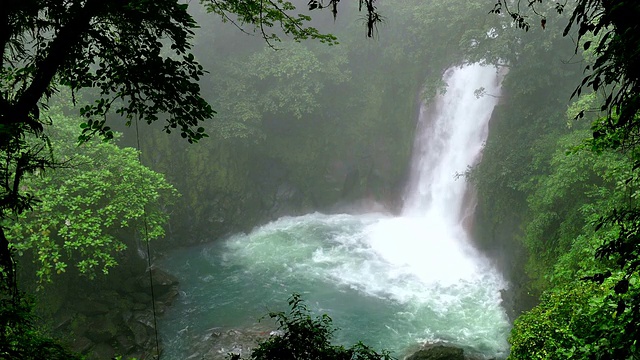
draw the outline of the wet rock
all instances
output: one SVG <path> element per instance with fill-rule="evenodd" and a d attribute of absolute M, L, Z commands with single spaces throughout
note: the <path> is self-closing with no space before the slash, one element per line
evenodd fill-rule
<path fill-rule="evenodd" d="M 135 292 L 131 294 L 130 295 L 136 303 L 148 304 L 151 304 L 151 298 L 152 300 L 150 293 L 140 292 Z"/>
<path fill-rule="evenodd" d="M 517 316 L 515 310 L 516 306 L 515 299 L 515 292 L 511 289 L 500 289 L 500 294 L 502 305 L 506 312 L 510 322 L 513 322 Z"/>
<path fill-rule="evenodd" d="M 159 316 L 164 314 L 166 310 L 167 306 L 163 302 L 159 301 L 156 301 L 155 304 L 155 310 L 157 315 Z"/>
<path fill-rule="evenodd" d="M 132 276 L 122 282 L 120 287 L 118 288 L 118 292 L 126 296 L 130 296 L 130 294 L 138 292 L 141 290 L 141 284 L 140 286 L 141 281 L 140 277 Z M 146 276 L 147 281 L 148 283 L 148 276 Z"/>
<path fill-rule="evenodd" d="M 144 310 L 149 306 L 144 303 L 135 303 L 132 307 L 133 310 Z"/>
<path fill-rule="evenodd" d="M 83 336 L 77 336 L 73 342 L 72 341 L 71 348 L 72 350 L 78 353 L 83 353 L 87 351 L 93 346 L 93 342 L 87 338 Z"/>
<path fill-rule="evenodd" d="M 171 275 L 164 271 L 156 267 L 152 267 L 151 273 L 153 280 L 153 284 L 155 295 L 159 297 L 165 294 L 169 291 L 175 286 L 179 284 L 178 280 L 175 276 Z M 148 276 L 142 276 L 139 280 L 139 285 L 144 289 L 150 289 L 151 285 Z"/>
<path fill-rule="evenodd" d="M 118 346 L 119 352 L 126 354 L 128 354 L 132 352 L 136 349 L 136 345 L 132 339 L 122 334 L 116 337 L 116 342 Z"/>
<path fill-rule="evenodd" d="M 170 289 L 169 289 L 166 293 L 158 297 L 158 301 L 163 303 L 166 306 L 171 306 L 175 300 L 179 295 L 179 290 L 175 287 Z"/>
<path fill-rule="evenodd" d="M 138 322 L 133 322 L 129 324 L 129 328 L 134 337 L 135 343 L 140 346 L 147 344 L 150 339 L 150 333 L 148 327 Z"/>
<path fill-rule="evenodd" d="M 405 359 L 407 360 L 465 360 L 464 352 L 463 349 L 451 346 L 443 345 L 432 345 L 428 347 L 418 351 L 412 355 Z"/>
<path fill-rule="evenodd" d="M 129 322 L 133 315 L 133 312 L 129 310 L 125 309 L 123 310 L 122 310 L 120 314 L 122 322 L 125 323 Z"/>
<path fill-rule="evenodd" d="M 113 347 L 108 344 L 104 343 L 100 343 L 93 347 L 93 348 L 90 353 L 91 358 L 98 359 L 112 359 L 116 354 L 115 349 L 114 351 Z"/>
<path fill-rule="evenodd" d="M 117 335 L 118 331 L 117 327 L 114 322 L 110 316 L 100 316 L 95 318 L 90 322 L 86 332 L 87 337 L 95 342 L 105 342 L 109 340 L 116 335 Z"/>
<path fill-rule="evenodd" d="M 84 355 L 89 360 L 110 358 L 115 354 L 121 355 L 125 358 L 147 358 L 156 352 L 153 305 L 156 307 L 156 315 L 162 315 L 179 295 L 178 282 L 176 278 L 157 268 L 152 268 L 156 301 L 154 305 L 150 294 L 149 273 L 141 271 L 128 277 L 121 276 L 119 280 L 98 284 L 92 284 L 90 289 L 78 295 L 66 297 L 61 301 L 64 305 L 57 311 L 51 320 L 57 332 L 63 335 L 71 332 L 73 339 L 68 340 L 73 350 Z"/>
<path fill-rule="evenodd" d="M 150 328 L 154 328 L 154 315 L 152 311 L 148 310 L 144 311 L 135 311 L 132 317 L 133 321 L 140 323 Z"/>
<path fill-rule="evenodd" d="M 237 354 L 247 358 L 260 341 L 265 339 L 273 329 L 260 324 L 257 324 L 251 327 L 240 329 L 234 329 L 215 327 L 208 330 L 203 333 L 194 334 L 190 334 L 191 329 L 188 327 L 180 331 L 180 337 L 186 337 L 189 339 L 190 353 L 186 358 L 214 360 L 229 360 L 228 354 Z"/>
<path fill-rule="evenodd" d="M 76 311 L 85 315 L 90 316 L 96 315 L 105 314 L 109 312 L 109 306 L 103 303 L 93 300 L 84 298 L 78 303 L 74 305 L 75 311 Z"/>

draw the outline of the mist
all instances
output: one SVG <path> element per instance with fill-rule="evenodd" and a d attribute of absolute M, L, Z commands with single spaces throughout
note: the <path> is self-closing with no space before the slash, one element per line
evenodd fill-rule
<path fill-rule="evenodd" d="M 192 145 L 182 140 L 179 131 L 168 134 L 161 124 L 123 126 L 116 115 L 110 115 L 119 148 L 137 148 L 141 164 L 168 183 L 150 205 L 157 213 L 157 238 L 147 244 L 139 231 L 121 230 L 115 235 L 127 248 L 114 255 L 120 264 L 107 274 L 76 280 L 74 272 L 62 273 L 51 282 L 39 283 L 31 274 L 37 267 L 37 255 L 27 254 L 20 274 L 24 289 L 38 291 L 41 318 L 75 350 L 97 360 L 119 355 L 143 358 L 159 355 L 161 359 L 226 359 L 229 352 L 247 358 L 260 342 L 278 334 L 278 325 L 263 315 L 286 308 L 289 296 L 299 292 L 314 315 L 328 314 L 336 325 L 335 344 L 350 346 L 360 341 L 400 359 L 439 346 L 463 350 L 466 359 L 507 359 L 514 318 L 537 304 L 539 295 L 550 286 L 540 269 L 553 263 L 537 262 L 526 238 L 548 220 L 535 218 L 542 206 L 533 200 L 554 171 L 572 133 L 588 129 L 588 123 L 567 121 L 567 108 L 576 100 L 569 96 L 582 77 L 583 60 L 571 38 L 561 37 L 566 17 L 544 8 L 550 20 L 525 32 L 517 28 L 510 17 L 492 13 L 484 1 L 378 1 L 377 9 L 382 18 L 370 37 L 357 2 L 341 2 L 336 17 L 327 9 L 308 10 L 308 1 L 296 1 L 298 12 L 312 17 L 308 25 L 337 38 L 335 45 L 312 39 L 295 41 L 278 27 L 253 27 L 234 15 L 210 14 L 202 3 L 189 2 L 189 11 L 198 24 L 193 39 L 193 55 L 207 72 L 199 78 L 200 93 L 217 113 L 203 125 L 208 136 Z M 556 225 L 552 230 L 541 230 L 540 239 L 570 226 Z M 601 182 L 585 178 L 579 186 Z M 571 229 L 580 228 L 586 222 L 577 220 Z"/>

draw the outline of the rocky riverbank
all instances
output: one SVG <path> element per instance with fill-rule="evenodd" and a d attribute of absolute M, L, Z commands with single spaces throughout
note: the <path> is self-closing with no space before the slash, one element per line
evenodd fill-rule
<path fill-rule="evenodd" d="M 239 355 L 244 359 L 248 359 L 251 352 L 261 341 L 271 336 L 277 336 L 281 334 L 276 330 L 272 330 L 264 324 L 260 323 L 248 328 L 238 329 L 212 328 L 206 331 L 204 335 L 188 335 L 188 329 L 185 330 L 185 336 L 189 337 L 188 341 L 191 345 L 191 351 L 185 360 L 229 360 L 231 354 Z M 465 352 L 462 348 L 442 343 L 427 344 L 408 351 L 406 355 L 399 358 L 403 360 L 496 360 L 472 355 Z"/>
<path fill-rule="evenodd" d="M 271 336 L 279 336 L 280 332 L 267 324 L 259 323 L 247 328 L 237 329 L 216 327 L 208 330 L 203 334 L 190 335 L 188 329 L 183 330 L 191 349 L 185 360 L 229 360 L 231 354 L 240 355 L 242 359 L 248 359 L 253 349 L 257 347 L 260 342 Z M 488 358 L 472 354 L 459 347 L 444 343 L 433 343 L 417 346 L 407 351 L 406 355 L 398 357 L 402 360 L 499 360 L 495 358 Z"/>
<path fill-rule="evenodd" d="M 217 328 L 212 328 L 206 331 L 204 335 L 192 335 L 187 341 L 192 345 L 190 354 L 185 358 L 189 360 L 201 359 L 212 360 L 226 360 L 230 359 L 230 354 L 240 355 L 243 359 L 248 359 L 250 354 L 257 346 L 261 341 L 273 335 L 279 334 L 265 324 L 261 323 L 250 327 L 241 329 Z"/>
<path fill-rule="evenodd" d="M 404 357 L 404 360 L 498 360 L 493 358 L 488 359 L 484 357 L 476 356 L 472 354 L 465 353 L 464 349 L 447 344 L 437 343 L 433 344 L 427 344 L 415 352 L 411 351 L 409 355 Z"/>
<path fill-rule="evenodd" d="M 148 272 L 135 276 L 115 285 L 94 291 L 86 291 L 75 294 L 61 306 L 52 317 L 54 332 L 63 338 L 73 350 L 85 355 L 90 359 L 110 359 L 117 355 L 121 355 L 125 358 L 149 358 L 157 352 L 152 298 Z M 177 279 L 161 270 L 155 268 L 150 271 L 153 276 L 156 315 L 161 316 L 179 295 Z"/>

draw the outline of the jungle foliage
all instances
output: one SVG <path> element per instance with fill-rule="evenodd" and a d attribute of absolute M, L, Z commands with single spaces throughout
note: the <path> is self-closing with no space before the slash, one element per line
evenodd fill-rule
<path fill-rule="evenodd" d="M 505 231 L 505 221 L 513 223 L 512 231 L 521 223 L 517 241 L 525 251 L 526 273 L 531 279 L 528 291 L 540 296 L 539 304 L 516 320 L 510 340 L 512 346 L 510 359 L 629 359 L 639 357 L 637 323 L 640 318 L 638 279 L 639 256 L 638 245 L 638 152 L 637 148 L 638 100 L 638 24 L 630 19 L 640 14 L 640 6 L 634 1 L 578 1 L 573 4 L 538 1 L 515 3 L 498 1 L 493 12 L 510 17 L 516 26 L 530 33 L 556 32 L 558 23 L 565 27 L 560 33 L 575 37 L 574 51 L 584 71 L 570 92 L 574 103 L 563 120 L 561 107 L 553 106 L 551 115 L 540 109 L 522 113 L 539 120 L 514 129 L 514 122 L 507 123 L 506 116 L 519 117 L 518 113 L 531 99 L 526 96 L 511 96 L 510 101 L 498 115 L 498 122 L 488 142 L 483 163 L 472 173 L 486 201 L 494 197 L 496 201 L 484 208 L 495 210 L 493 220 L 496 228 Z M 523 135 L 519 142 L 529 145 L 511 154 L 494 152 L 501 147 L 519 149 L 509 143 L 509 130 Z M 514 154 L 528 154 L 529 161 L 522 167 L 508 161 Z M 556 87 L 535 85 L 531 89 L 558 95 Z M 509 188 L 510 197 L 499 193 Z M 519 206 L 523 211 L 508 213 Z M 527 58 L 524 62 L 533 62 L 536 58 Z"/>
<path fill-rule="evenodd" d="M 39 324 L 39 320 L 34 314 L 33 308 L 34 304 L 30 299 L 24 296 L 9 300 L 0 298 L 0 359 L 13 359 L 36 360 L 44 359 L 59 360 L 78 360 L 82 357 L 70 351 L 60 344 L 59 340 L 55 338 L 42 329 Z"/>
<path fill-rule="evenodd" d="M 201 122 L 215 115 L 213 109 L 201 96 L 198 82 L 206 72 L 191 52 L 192 40 L 197 23 L 187 11 L 188 5 L 173 0 L 159 1 L 111 1 L 82 0 L 69 2 L 51 1 L 9 1 L 0 11 L 0 48 L 2 52 L 0 82 L 0 152 L 2 158 L 0 198 L 0 218 L 30 210 L 35 200 L 34 194 L 23 191 L 20 185 L 24 175 L 57 166 L 49 155 L 50 143 L 43 130 L 51 120 L 41 113 L 47 106 L 47 101 L 61 86 L 71 88 L 73 104 L 78 106 L 84 119 L 79 141 L 88 141 L 94 134 L 108 140 L 113 137 L 112 125 L 107 125 L 107 117 L 113 115 L 121 118 L 128 125 L 135 121 L 153 123 L 162 120 L 164 132 L 176 131 L 191 144 L 208 136 Z M 334 35 L 323 34 L 308 24 L 311 19 L 308 15 L 293 15 L 296 6 L 287 1 L 247 2 L 225 1 L 202 1 L 208 10 L 237 25 L 246 24 L 260 30 L 263 38 L 269 43 L 283 35 L 290 35 L 297 41 L 310 38 L 335 43 Z M 0 276 L 11 288 L 14 281 L 14 264 L 4 230 L 0 230 Z M 358 3 L 369 19 L 369 28 L 379 21 L 374 1 L 363 0 Z M 310 8 L 332 7 L 336 13 L 338 1 L 309 3 Z M 92 100 L 85 103 L 76 101 L 82 91 L 88 92 Z M 288 94 L 273 94 L 281 98 Z"/>
<path fill-rule="evenodd" d="M 634 1 L 578 0 L 574 4 L 544 1 L 497 1 L 490 17 L 484 1 L 447 2 L 410 0 L 396 3 L 308 1 L 309 10 L 328 8 L 334 17 L 341 9 L 335 29 L 345 47 L 281 41 L 282 34 L 337 45 L 337 38 L 313 27 L 308 13 L 295 14 L 293 3 L 285 1 L 202 1 L 205 10 L 263 39 L 248 50 L 220 51 L 235 47 L 214 39 L 208 49 L 191 52 L 192 41 L 210 41 L 196 36 L 197 24 L 185 5 L 172 0 L 154 1 L 85 0 L 64 2 L 44 1 L 9 1 L 0 8 L 0 222 L 0 270 L 3 331 L 1 356 L 40 340 L 15 285 L 14 253 L 35 249 L 42 281 L 76 264 L 80 272 L 106 271 L 115 264 L 115 253 L 123 248 L 121 228 L 140 229 L 141 215 L 149 205 L 151 236 L 160 236 L 165 215 L 159 191 L 171 198 L 174 191 L 161 177 L 135 164 L 136 152 L 92 141 L 94 135 L 110 140 L 116 135 L 107 121 L 113 115 L 126 125 L 138 121 L 161 124 L 162 132 L 175 132 L 191 144 L 210 135 L 217 140 L 195 149 L 164 135 L 142 138 L 145 162 L 163 173 L 186 194 L 178 205 L 194 216 L 175 218 L 186 227 L 174 229 L 195 238 L 245 229 L 271 216 L 329 206 L 342 199 L 392 199 L 401 183 L 410 156 L 416 93 L 426 83 L 422 96 L 427 99 L 443 88 L 439 80 L 445 68 L 471 60 L 510 68 L 503 85 L 505 99 L 496 110 L 481 164 L 468 174 L 477 185 L 486 249 L 506 245 L 524 254 L 531 293 L 541 296 L 539 305 L 516 321 L 511 339 L 513 359 L 636 358 L 640 304 L 638 273 L 640 253 L 640 211 L 637 207 L 639 112 L 640 4 Z M 300 299 L 293 297 L 291 314 L 273 314 L 287 333 L 317 340 L 313 346 L 337 354 L 372 354 L 367 347 L 347 349 L 330 345 L 330 320 L 311 318 Z M 65 120 L 45 108 L 60 87 L 68 87 L 84 121 L 77 129 L 84 147 L 76 150 L 74 132 L 65 130 Z M 338 21 L 350 11 L 365 13 L 366 36 L 374 36 L 378 26 L 389 26 L 375 44 L 363 43 L 353 25 Z M 256 356 L 270 356 L 274 350 L 291 349 L 274 337 Z M 201 123 L 215 114 L 210 103 L 222 113 L 206 133 Z M 566 117 L 566 102 L 572 92 L 579 108 Z M 123 179 L 117 194 L 109 193 L 115 176 Z M 406 21 L 386 25 L 381 14 Z M 78 168 L 64 168 L 73 153 Z M 82 91 L 95 101 L 77 101 Z M 504 267 L 516 270 L 520 257 Z M 205 66 L 217 80 L 205 77 Z M 529 31 L 514 34 L 513 26 Z M 561 35 L 574 35 L 575 44 Z M 179 154 L 172 162 L 166 154 Z M 209 229 L 204 235 L 193 229 Z"/>
<path fill-rule="evenodd" d="M 205 45 L 196 49 L 195 56 L 211 73 L 202 83 L 203 95 L 219 112 L 208 130 L 213 140 L 190 147 L 157 133 L 145 133 L 141 140 L 145 164 L 164 173 L 183 195 L 171 220 L 171 229 L 198 241 L 252 228 L 256 224 L 286 214 L 295 214 L 314 210 L 332 211 L 334 205 L 365 199 L 379 202 L 392 211 L 398 208 L 411 153 L 418 101 L 429 99 L 444 88 L 441 80 L 444 69 L 470 61 L 492 62 L 500 56 L 511 56 L 509 46 L 518 46 L 519 40 L 487 34 L 486 28 L 502 29 L 510 21 L 487 15 L 486 5 L 481 0 L 461 3 L 407 1 L 400 3 L 379 3 L 377 8 L 386 18 L 375 41 L 363 39 L 357 4 L 342 2 L 336 22 L 329 13 L 313 13 L 316 28 L 335 34 L 341 43 L 331 47 L 315 42 L 295 42 L 284 39 L 275 45 L 279 50 L 274 52 L 269 46 L 223 23 L 209 21 L 205 30 L 196 32 L 195 43 Z M 205 9 L 197 16 L 204 19 L 210 16 Z M 248 46 L 232 46 L 240 42 Z"/>
<path fill-rule="evenodd" d="M 56 343 L 40 335 L 30 306 L 24 305 L 26 296 L 17 288 L 15 251 L 35 250 L 34 260 L 41 265 L 37 275 L 47 281 L 52 273 L 66 271 L 68 262 L 62 259 L 71 254 L 88 256 L 73 261 L 85 273 L 95 267 L 105 270 L 114 264 L 112 252 L 123 248 L 116 236 L 105 234 L 105 227 L 140 218 L 116 203 L 107 204 L 103 195 L 87 196 L 88 190 L 105 188 L 92 181 L 113 181 L 105 175 L 119 167 L 130 165 L 136 157 L 135 152 L 125 151 L 112 157 L 118 149 L 113 145 L 87 145 L 80 157 L 99 156 L 92 161 L 119 160 L 116 168 L 101 168 L 94 162 L 95 178 L 76 172 L 54 178 L 42 174 L 65 165 L 56 158 L 55 142 L 46 129 L 57 119 L 46 114 L 47 102 L 61 87 L 71 88 L 74 106 L 82 89 L 92 89 L 92 101 L 79 105 L 84 120 L 81 128 L 76 126 L 75 135 L 59 138 L 68 147 L 79 139 L 85 143 L 96 133 L 105 139 L 113 138 L 114 133 L 106 123 L 106 113 L 120 114 L 126 122 L 138 121 L 155 122 L 162 111 L 167 133 L 176 128 L 191 143 L 206 136 L 200 122 L 213 115 L 213 111 L 200 96 L 197 80 L 204 72 L 189 53 L 190 40 L 195 23 L 186 10 L 188 6 L 172 1 L 4 1 L 0 10 L 0 240 L 0 301 L 2 306 L 0 358 L 73 358 Z M 73 218 L 61 211 L 71 211 L 77 217 Z M 153 193 L 147 193 L 148 200 L 154 199 Z M 132 211 L 139 213 L 140 209 L 132 205 Z M 134 189 L 139 184 L 125 183 Z"/>
<path fill-rule="evenodd" d="M 293 294 L 288 302 L 291 309 L 288 313 L 282 312 L 271 312 L 268 317 L 275 320 L 279 329 L 267 339 L 259 343 L 257 347 L 250 353 L 250 360 L 292 360 L 296 359 L 319 360 L 389 360 L 393 359 L 387 351 L 378 352 L 361 342 L 350 347 L 332 344 L 332 336 L 336 329 L 332 326 L 332 319 L 326 314 L 314 317 L 299 294 Z M 231 355 L 230 360 L 240 360 L 240 355 Z"/>
<path fill-rule="evenodd" d="M 0 51 L 2 51 L 0 77 L 0 153 L 2 157 L 0 197 L 0 219 L 4 220 L 13 214 L 19 215 L 32 208 L 36 199 L 33 193 L 24 190 L 22 184 L 23 176 L 58 166 L 51 156 L 51 142 L 43 130 L 52 121 L 40 111 L 47 108 L 47 100 L 62 86 L 71 88 L 73 104 L 82 89 L 93 89 L 95 100 L 81 106 L 80 114 L 85 118 L 79 140 L 86 141 L 96 134 L 106 139 L 113 138 L 113 131 L 106 124 L 106 114 L 112 112 L 122 116 L 127 123 L 140 120 L 150 123 L 156 121 L 162 112 L 166 133 L 177 127 L 181 135 L 190 142 L 196 142 L 206 136 L 200 123 L 214 114 L 213 110 L 200 96 L 197 81 L 204 71 L 189 52 L 195 22 L 187 12 L 187 5 L 171 1 L 135 1 L 130 2 L 89 0 L 69 2 L 49 1 L 8 1 L 0 11 Z M 16 288 L 12 251 L 3 224 L 0 230 L 0 272 L 3 287 Z"/>

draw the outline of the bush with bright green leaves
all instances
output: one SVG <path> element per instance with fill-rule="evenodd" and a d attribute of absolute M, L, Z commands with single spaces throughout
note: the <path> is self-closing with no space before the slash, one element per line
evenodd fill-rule
<path fill-rule="evenodd" d="M 341 345 L 335 345 L 331 343 L 333 335 L 336 329 L 332 326 L 332 319 L 326 314 L 314 318 L 299 294 L 293 294 L 288 302 L 291 309 L 288 314 L 281 312 L 273 312 L 269 314 L 270 318 L 275 319 L 278 325 L 278 334 L 272 335 L 253 350 L 250 356 L 251 360 L 371 360 L 392 360 L 388 351 L 377 352 L 361 342 L 351 347 L 347 348 Z M 231 355 L 230 360 L 240 360 L 240 355 Z"/>
<path fill-rule="evenodd" d="M 79 272 L 92 277 L 99 272 L 106 273 L 118 263 L 118 254 L 133 244 L 135 239 L 145 241 L 164 236 L 163 226 L 169 218 L 165 208 L 172 204 L 177 196 L 176 190 L 159 174 L 140 164 L 137 150 L 132 148 L 121 148 L 112 142 L 91 141 L 78 145 L 76 138 L 79 131 L 80 120 L 57 114 L 50 117 L 57 126 L 47 129 L 52 149 L 52 156 L 58 167 L 26 176 L 21 183 L 22 191 L 33 195 L 38 200 L 32 211 L 25 212 L 13 219 L 5 219 L 4 224 L 11 248 L 18 255 L 29 255 L 37 266 L 36 275 L 40 281 L 50 281 L 53 274 L 66 272 L 70 266 L 76 267 Z"/>
<path fill-rule="evenodd" d="M 596 282 L 578 281 L 560 288 L 554 288 L 544 294 L 539 305 L 519 317 L 516 321 L 510 338 L 511 352 L 508 360 L 524 360 L 543 359 L 547 360 L 584 359 L 636 359 L 639 354 L 637 341 L 628 335 L 631 331 L 628 324 L 635 324 L 632 311 L 620 305 L 622 297 L 628 298 L 637 297 L 638 293 L 630 294 L 616 294 L 613 284 L 623 275 L 619 274 L 612 276 L 601 284 Z M 639 278 L 635 275 L 630 282 L 637 284 Z"/>

